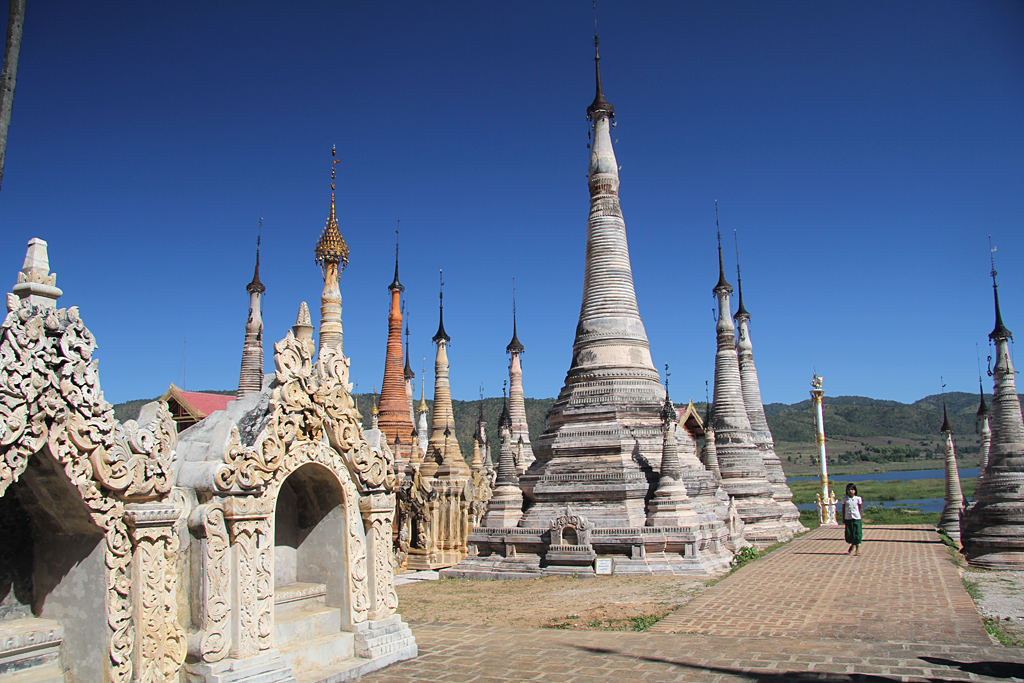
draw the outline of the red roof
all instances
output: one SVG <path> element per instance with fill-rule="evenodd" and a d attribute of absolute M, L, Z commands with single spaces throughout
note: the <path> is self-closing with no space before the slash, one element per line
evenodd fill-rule
<path fill-rule="evenodd" d="M 188 401 L 190 405 L 204 417 L 218 410 L 224 410 L 229 402 L 234 401 L 236 397 L 228 395 L 204 393 L 179 390 L 182 397 Z"/>

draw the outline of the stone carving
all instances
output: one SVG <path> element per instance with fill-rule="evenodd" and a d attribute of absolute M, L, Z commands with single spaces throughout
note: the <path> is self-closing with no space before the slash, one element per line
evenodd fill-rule
<path fill-rule="evenodd" d="M 103 399 L 94 359 L 95 341 L 75 307 L 57 310 L 52 302 L 61 294 L 48 270 L 45 241 L 32 240 L 17 290 L 21 298 L 7 296 L 8 313 L 0 330 L 0 496 L 22 477 L 31 457 L 50 458 L 59 466 L 103 536 L 106 600 L 108 677 L 114 682 L 172 680 L 185 659 L 185 638 L 177 617 L 175 560 L 178 548 L 175 527 L 181 512 L 171 501 L 171 461 L 176 441 L 176 428 L 165 403 L 159 405 L 145 426 L 132 421 L 121 424 L 114 419 L 112 406 Z"/>

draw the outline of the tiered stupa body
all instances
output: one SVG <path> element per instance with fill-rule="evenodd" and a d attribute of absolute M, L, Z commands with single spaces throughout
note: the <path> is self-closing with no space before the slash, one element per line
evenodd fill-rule
<path fill-rule="evenodd" d="M 525 407 L 525 400 L 522 379 L 522 369 L 520 357 L 525 348 L 518 339 L 516 321 L 514 312 L 513 337 L 505 351 L 510 354 L 509 375 L 509 411 L 511 423 L 511 439 L 517 460 L 516 465 L 520 474 L 524 473 L 535 460 L 532 445 L 530 439 Z"/>
<path fill-rule="evenodd" d="M 761 453 L 768 481 L 772 488 L 772 497 L 782 510 L 782 522 L 794 533 L 801 533 L 807 529 L 800 521 L 800 514 L 792 500 L 793 494 L 787 484 L 787 479 L 780 460 L 774 449 L 774 442 L 765 414 L 759 386 L 759 381 L 752 353 L 752 343 L 749 332 L 750 313 L 744 307 L 741 281 L 738 275 L 739 299 L 738 309 L 734 317 L 737 324 L 738 339 L 736 344 L 744 404 L 751 426 L 754 442 Z"/>
<path fill-rule="evenodd" d="M 416 461 L 417 467 L 424 458 L 428 448 L 430 430 L 428 422 L 429 409 L 425 399 L 424 391 L 425 389 L 425 378 L 421 382 L 421 398 L 417 410 L 418 416 L 417 420 L 416 435 L 418 447 L 418 453 L 416 456 Z"/>
<path fill-rule="evenodd" d="M 619 205 L 617 164 L 610 135 L 613 107 L 603 97 L 597 56 L 597 95 L 586 112 L 593 123 L 593 145 L 589 170 L 591 205 L 588 223 L 584 291 L 571 364 L 563 388 L 548 415 L 548 429 L 532 444 L 536 460 L 518 480 L 527 506 L 516 527 L 479 526 L 469 538 L 479 553 L 442 572 L 442 576 L 469 578 L 512 578 L 542 574 L 593 574 L 597 555 L 615 555 L 615 572 L 621 574 L 713 574 L 725 570 L 732 555 L 725 523 L 712 514 L 687 516 L 679 527 L 648 526 L 647 501 L 657 487 L 665 436 L 661 414 L 667 396 L 651 358 L 648 341 L 635 296 L 623 217 Z M 684 485 L 674 493 L 686 496 Z"/>
<path fill-rule="evenodd" d="M 384 375 L 381 387 L 380 402 L 378 419 L 379 427 L 387 436 L 388 442 L 394 450 L 397 439 L 398 446 L 395 452 L 397 472 L 403 473 L 411 459 L 414 446 L 412 437 L 413 423 L 410 417 L 409 402 L 403 365 L 402 340 L 402 320 L 401 295 L 405 287 L 399 282 L 397 248 L 394 280 L 389 287 L 391 298 L 391 306 L 388 318 L 388 336 Z"/>
<path fill-rule="evenodd" d="M 580 315 L 575 337 L 572 362 L 563 387 L 547 417 L 548 427 L 532 446 L 536 460 L 519 481 L 530 504 L 520 524 L 529 527 L 545 527 L 569 505 L 600 527 L 644 527 L 646 520 L 645 501 L 660 463 L 662 435 L 660 413 L 665 393 L 651 358 L 649 344 L 636 300 L 623 215 L 620 208 L 618 167 L 610 135 L 614 110 L 601 93 L 598 61 L 598 94 L 586 113 L 593 123 L 593 142 L 589 165 L 590 213 L 588 221 L 584 287 Z"/>
<path fill-rule="evenodd" d="M 263 378 L 263 363 L 264 357 L 262 341 L 263 325 L 261 314 L 261 296 L 265 291 L 265 287 L 259 279 L 259 243 L 256 252 L 256 264 L 252 281 L 247 285 L 246 289 L 250 296 L 250 302 L 249 313 L 245 328 L 245 335 L 238 388 L 237 399 L 249 394 L 261 391 Z"/>
<path fill-rule="evenodd" d="M 944 401 L 943 402 L 943 421 L 940 431 L 943 438 L 945 454 L 945 502 L 938 526 L 943 531 L 953 540 L 959 542 L 961 537 L 960 526 L 960 517 L 964 508 L 963 497 L 957 464 L 951 426 Z"/>
<path fill-rule="evenodd" d="M 985 401 L 983 388 L 979 379 L 979 385 L 980 402 L 977 414 L 978 430 L 980 443 L 979 454 L 979 465 L 978 476 L 979 480 L 985 477 L 989 459 L 989 454 L 991 443 L 990 412 L 989 408 Z"/>
<path fill-rule="evenodd" d="M 409 331 L 408 324 L 406 321 L 405 336 L 406 334 L 405 359 L 405 364 L 403 372 L 405 384 L 405 390 L 407 399 L 409 419 L 411 423 L 415 424 L 416 420 L 414 400 L 414 392 L 413 381 L 415 378 L 415 374 L 410 365 L 409 352 Z"/>
<path fill-rule="evenodd" d="M 735 502 L 738 513 L 745 524 L 745 537 L 761 547 L 790 539 L 793 533 L 782 520 L 783 510 L 773 497 L 774 490 L 768 478 L 762 453 L 755 443 L 744 399 L 730 305 L 730 296 L 733 289 L 725 279 L 719 242 L 720 280 L 713 290 L 718 300 L 718 319 L 716 327 L 718 346 L 716 357 L 713 406 L 713 426 L 717 458 L 723 486 Z"/>
<path fill-rule="evenodd" d="M 335 213 L 335 166 L 339 160 L 332 160 L 331 177 L 331 200 L 329 214 L 325 227 L 315 249 L 316 263 L 321 267 L 324 280 L 324 287 L 321 297 L 320 349 L 331 348 L 343 349 L 343 337 L 341 297 L 338 281 L 341 273 L 348 264 L 349 249 L 340 232 Z M 332 157 L 336 154 L 332 148 Z"/>
<path fill-rule="evenodd" d="M 996 347 L 996 363 L 993 369 L 994 383 L 991 420 L 991 444 L 985 477 L 980 480 L 975 492 L 975 503 L 961 520 L 961 538 L 968 561 L 973 566 L 995 569 L 1024 569 L 1024 422 L 1015 381 L 1015 372 L 1008 347 L 1013 335 L 1002 322 L 994 266 L 992 273 L 995 299 L 996 325 L 990 336 Z"/>
<path fill-rule="evenodd" d="M 473 504 L 477 497 L 485 501 L 491 492 L 480 490 L 484 482 L 474 474 L 463 458 L 458 441 L 454 434 L 454 423 L 449 383 L 447 345 L 450 339 L 443 327 L 443 297 L 439 327 L 433 339 L 437 346 L 435 369 L 435 388 L 431 431 L 423 460 L 400 494 L 403 504 L 408 512 L 410 547 L 408 552 L 407 567 L 412 570 L 436 569 L 451 566 L 468 555 L 468 539 L 472 525 Z"/>

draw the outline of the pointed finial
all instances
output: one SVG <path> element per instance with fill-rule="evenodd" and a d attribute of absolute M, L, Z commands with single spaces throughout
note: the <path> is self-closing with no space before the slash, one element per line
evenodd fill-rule
<path fill-rule="evenodd" d="M 439 327 L 437 332 L 431 340 L 439 344 L 442 340 L 447 343 L 451 341 L 450 336 L 445 331 L 443 324 L 443 269 L 439 270 L 440 275 L 439 312 Z"/>
<path fill-rule="evenodd" d="M 247 292 L 252 293 L 261 293 L 265 292 L 265 287 L 260 280 L 259 276 L 260 254 L 260 248 L 262 224 L 262 215 L 260 215 L 257 241 L 255 267 L 253 280 L 246 287 Z"/>
<path fill-rule="evenodd" d="M 1013 339 L 1012 334 L 1005 326 L 1002 321 L 998 295 L 998 286 L 996 280 L 997 273 L 994 263 L 994 253 L 997 249 L 992 246 L 991 235 L 989 236 L 991 267 L 991 275 L 993 282 L 996 320 L 994 330 L 990 333 L 989 338 L 994 341 L 1001 339 Z"/>
<path fill-rule="evenodd" d="M 515 353 L 520 354 L 524 352 L 524 347 L 518 339 L 517 334 L 516 307 L 515 284 L 515 280 L 513 276 L 513 336 L 506 348 L 506 353 Z"/>
<path fill-rule="evenodd" d="M 737 269 L 738 291 L 739 303 L 737 311 L 734 317 L 738 320 L 744 319 L 749 320 L 751 316 L 745 308 L 743 303 L 741 274 L 738 249 L 738 239 L 737 232 L 734 228 L 734 238 L 736 255 Z"/>
<path fill-rule="evenodd" d="M 425 368 L 422 368 L 421 383 L 421 398 L 418 407 L 418 412 L 428 412 L 428 406 L 425 400 Z"/>
<path fill-rule="evenodd" d="M 665 377 L 666 397 L 661 414 L 663 422 L 668 423 L 676 419 L 677 416 L 675 410 L 674 405 L 669 396 L 669 378 L 671 374 L 669 371 L 669 366 L 666 362 L 665 367 Z"/>
<path fill-rule="evenodd" d="M 942 389 L 943 421 L 940 431 L 942 433 L 952 433 L 953 429 L 949 421 L 947 411 L 944 394 L 945 384 L 940 376 L 940 380 Z"/>
<path fill-rule="evenodd" d="M 596 0 L 594 4 L 595 28 L 594 39 L 596 74 L 596 93 L 595 98 L 591 105 L 587 108 L 587 118 L 595 122 L 599 116 L 603 115 L 613 119 L 614 117 L 614 108 L 605 98 L 603 94 L 600 67 L 599 40 L 597 30 Z"/>
<path fill-rule="evenodd" d="M 508 404 L 508 400 L 505 381 L 504 380 L 502 389 L 503 395 L 503 407 L 498 422 L 500 428 L 511 430 L 512 424 Z"/>
<path fill-rule="evenodd" d="M 722 255 L 721 236 L 719 222 L 718 203 L 715 199 L 716 221 L 716 228 L 718 247 L 718 253 L 720 276 L 719 280 L 713 290 L 716 295 L 720 290 L 724 290 L 730 293 L 734 290 L 726 280 L 724 274 L 724 268 Z"/>
<path fill-rule="evenodd" d="M 371 414 L 375 416 L 379 414 L 379 411 L 377 403 L 377 395 L 375 385 L 373 385 L 372 390 L 372 397 L 373 395 Z"/>
<path fill-rule="evenodd" d="M 315 263 L 322 268 L 326 276 L 326 264 L 336 264 L 339 274 L 345 269 L 349 260 L 349 249 L 339 230 L 335 212 L 335 166 L 340 160 L 334 158 L 337 150 L 332 145 L 331 187 L 331 201 L 328 219 L 320 238 L 315 248 Z"/>
<path fill-rule="evenodd" d="M 396 228 L 396 246 L 395 269 L 394 280 L 388 288 L 392 292 L 397 289 L 400 293 L 406 290 L 399 280 L 399 271 L 398 267 L 399 263 L 399 235 L 400 219 Z"/>
<path fill-rule="evenodd" d="M 411 367 L 409 349 L 409 338 L 410 334 L 408 321 L 410 314 L 405 309 L 405 302 L 403 302 L 403 318 L 404 316 L 406 321 L 405 330 L 406 341 L 405 350 L 405 358 L 404 377 L 407 381 L 415 378 L 415 374 Z"/>

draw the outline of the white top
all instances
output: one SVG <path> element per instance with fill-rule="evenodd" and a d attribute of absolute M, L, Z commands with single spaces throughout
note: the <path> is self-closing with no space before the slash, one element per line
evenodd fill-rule
<path fill-rule="evenodd" d="M 861 520 L 861 508 L 863 501 L 860 496 L 847 496 L 843 498 L 844 518 L 847 519 Z"/>

